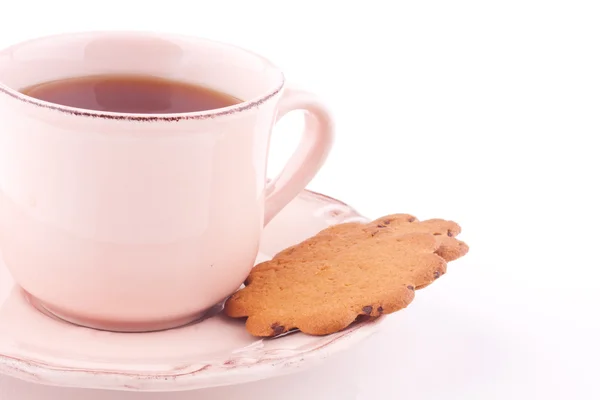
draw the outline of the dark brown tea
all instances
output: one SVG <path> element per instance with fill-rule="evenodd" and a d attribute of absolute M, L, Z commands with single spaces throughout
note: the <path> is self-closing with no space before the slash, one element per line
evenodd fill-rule
<path fill-rule="evenodd" d="M 225 107 L 240 103 L 239 99 L 206 87 L 154 77 L 130 75 L 99 75 L 101 76 L 78 77 L 52 81 L 28 87 L 20 92 L 34 98 L 61 105 L 92 110 L 125 113 L 157 114 L 180 113 L 203 111 Z"/>

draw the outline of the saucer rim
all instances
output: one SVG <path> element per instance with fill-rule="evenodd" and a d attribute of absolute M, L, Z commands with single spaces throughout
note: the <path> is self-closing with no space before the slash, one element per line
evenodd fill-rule
<path fill-rule="evenodd" d="M 9 376 L 33 383 L 62 387 L 141 392 L 177 392 L 246 383 L 277 376 L 287 375 L 307 369 L 332 355 L 350 348 L 377 333 L 386 316 L 374 320 L 362 322 L 336 334 L 328 335 L 332 339 L 313 348 L 285 357 L 280 356 L 266 357 L 248 365 L 236 363 L 235 359 L 231 359 L 220 365 L 207 363 L 190 366 L 190 371 L 182 372 L 175 369 L 165 373 L 138 373 L 104 370 L 91 370 L 60 367 L 34 360 L 25 360 L 12 356 L 0 355 L 0 373 Z M 319 358 L 309 357 L 313 353 L 321 353 Z M 268 371 L 278 371 L 272 375 Z M 255 375 L 264 376 L 257 379 Z"/>

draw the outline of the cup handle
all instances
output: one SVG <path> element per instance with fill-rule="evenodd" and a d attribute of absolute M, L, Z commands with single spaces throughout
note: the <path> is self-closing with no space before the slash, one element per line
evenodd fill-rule
<path fill-rule="evenodd" d="M 289 88 L 284 91 L 278 107 L 277 121 L 292 110 L 305 110 L 305 129 L 299 145 L 279 175 L 269 183 L 266 189 L 265 212 L 265 225 L 303 190 L 314 177 L 324 163 L 331 149 L 334 137 L 334 126 L 331 114 L 315 95 L 304 91 Z"/>

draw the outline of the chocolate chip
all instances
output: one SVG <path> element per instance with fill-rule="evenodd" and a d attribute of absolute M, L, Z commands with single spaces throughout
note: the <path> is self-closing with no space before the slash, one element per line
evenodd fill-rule
<path fill-rule="evenodd" d="M 441 274 L 440 275 L 440 271 L 435 271 L 434 274 L 434 279 L 438 279 L 439 278 Z"/>
<path fill-rule="evenodd" d="M 364 306 L 362 310 L 366 315 L 370 315 L 373 309 L 373 307 L 371 306 Z"/>
<path fill-rule="evenodd" d="M 434 235 L 441 235 L 441 233 L 436 233 L 438 232 L 434 233 Z"/>
<path fill-rule="evenodd" d="M 384 221 L 383 219 L 383 224 L 388 225 L 391 223 L 391 219 L 385 219 Z"/>
<path fill-rule="evenodd" d="M 382 306 L 379 306 L 377 309 L 377 310 L 380 314 L 383 313 L 383 309 L 384 310 Z"/>
<path fill-rule="evenodd" d="M 386 225 L 380 224 L 379 225 L 378 223 L 377 228 L 386 228 Z"/>
<path fill-rule="evenodd" d="M 448 231 L 447 234 L 448 237 L 452 237 L 455 235 L 450 231 Z"/>
<path fill-rule="evenodd" d="M 409 219 L 408 217 L 408 222 L 412 223 L 413 222 L 417 219 L 414 217 L 410 217 Z"/>
<path fill-rule="evenodd" d="M 379 231 L 374 231 L 371 233 L 371 237 L 373 237 L 379 233 Z"/>
<path fill-rule="evenodd" d="M 415 290 L 414 286 L 410 285 L 406 287 L 410 290 L 414 290 L 413 291 Z"/>
<path fill-rule="evenodd" d="M 271 328 L 275 336 L 279 335 L 283 333 L 285 329 L 285 327 L 277 323 L 275 323 L 271 325 Z"/>

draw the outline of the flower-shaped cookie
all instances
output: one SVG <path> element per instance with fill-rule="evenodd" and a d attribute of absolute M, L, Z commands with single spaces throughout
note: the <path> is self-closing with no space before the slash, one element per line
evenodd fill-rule
<path fill-rule="evenodd" d="M 466 244 L 456 239 L 456 235 L 460 233 L 460 227 L 454 222 L 437 219 L 420 222 L 411 215 L 399 214 L 384 217 L 367 224 L 347 223 L 328 228 L 311 238 L 276 255 L 273 260 L 260 264 L 253 269 L 246 282 L 246 287 L 236 293 L 226 302 L 225 313 L 233 318 L 248 317 L 246 324 L 247 330 L 255 336 L 266 337 L 275 336 L 296 328 L 308 334 L 321 335 L 333 333 L 345 328 L 361 316 L 375 317 L 394 312 L 406 307 L 413 299 L 415 290 L 427 286 L 446 272 L 447 261 L 454 260 L 466 254 L 469 249 Z"/>

